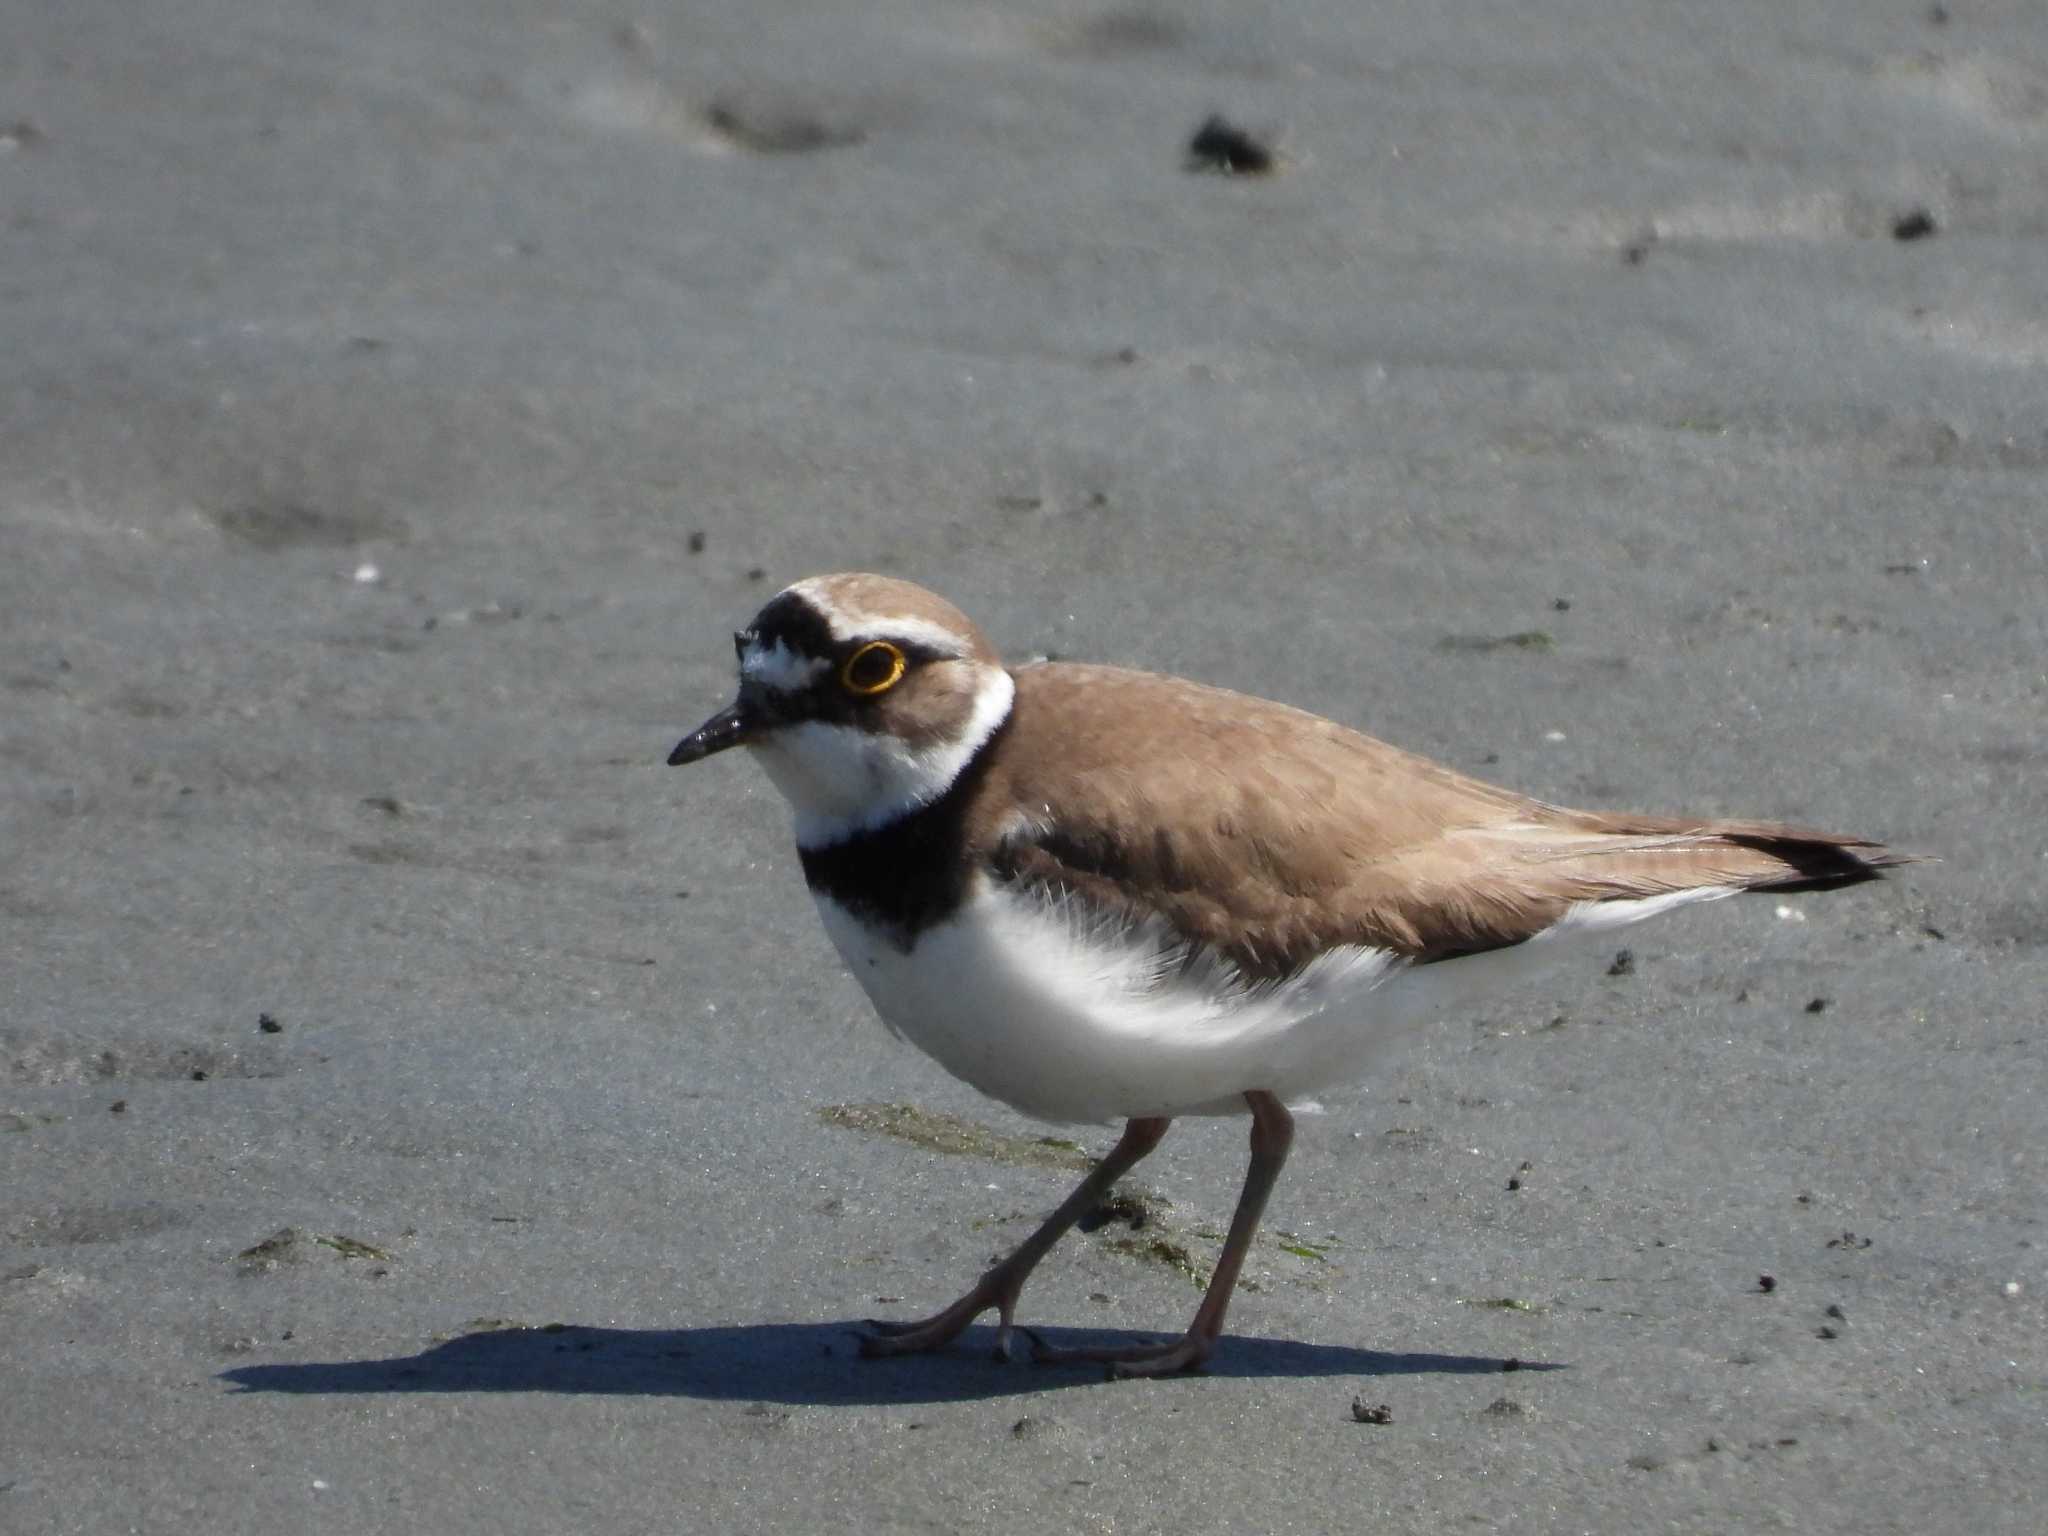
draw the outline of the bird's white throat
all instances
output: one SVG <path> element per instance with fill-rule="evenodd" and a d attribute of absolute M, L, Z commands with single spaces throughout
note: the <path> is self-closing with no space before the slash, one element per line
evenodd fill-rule
<path fill-rule="evenodd" d="M 1011 712 L 1015 688 L 1009 673 L 991 666 L 984 671 L 961 729 L 952 737 L 920 747 L 893 733 L 819 721 L 804 721 L 776 729 L 754 744 L 755 756 L 794 812 L 796 840 L 801 848 L 818 849 L 887 824 L 943 795 Z"/>

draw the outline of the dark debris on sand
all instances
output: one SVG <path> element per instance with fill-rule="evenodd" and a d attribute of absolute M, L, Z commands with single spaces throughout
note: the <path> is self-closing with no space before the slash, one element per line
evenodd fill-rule
<path fill-rule="evenodd" d="M 1187 145 L 1187 168 L 1192 171 L 1231 175 L 1269 175 L 1277 168 L 1277 157 L 1271 148 L 1218 114 L 1211 114 L 1197 129 Z"/>

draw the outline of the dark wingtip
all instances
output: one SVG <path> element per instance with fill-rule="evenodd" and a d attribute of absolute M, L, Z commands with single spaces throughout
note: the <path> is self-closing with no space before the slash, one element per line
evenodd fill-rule
<path fill-rule="evenodd" d="M 1783 893 L 1833 890 L 1882 879 L 1887 870 L 1914 863 L 1940 862 L 1928 856 L 1900 853 L 1878 843 L 1817 836 L 1730 833 L 1727 841 L 1763 852 L 1791 867 L 1786 878 L 1751 885 L 1750 890 Z"/>

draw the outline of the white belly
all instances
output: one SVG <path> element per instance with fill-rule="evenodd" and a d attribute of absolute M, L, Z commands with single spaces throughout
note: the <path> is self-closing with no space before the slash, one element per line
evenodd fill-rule
<path fill-rule="evenodd" d="M 1120 1118 L 1245 1113 L 1244 1092 L 1261 1088 L 1289 1101 L 1364 1077 L 1384 1048 L 1448 1009 L 1527 981 L 1575 946 L 1669 908 L 1725 892 L 1680 892 L 1641 901 L 1581 904 L 1550 930 L 1521 945 L 1416 968 L 1383 951 L 1356 947 L 1332 951 L 1283 983 L 1247 985 L 1214 959 L 1182 966 L 1183 951 L 1161 930 L 1137 933 L 1105 927 L 1074 904 L 983 884 L 953 919 L 926 931 L 907 955 L 828 897 L 815 896 L 825 929 L 885 1023 L 973 1087 L 1034 1117 L 1063 1122 L 1105 1122 Z"/>
<path fill-rule="evenodd" d="M 1353 949 L 1332 953 L 1283 985 L 1247 987 L 1214 963 L 1181 970 L 1178 949 L 1158 935 L 1140 934 L 1138 943 L 1094 924 L 1073 906 L 988 886 L 970 897 L 956 918 L 925 932 L 907 955 L 828 897 L 816 898 L 825 928 L 886 1024 L 975 1088 L 1034 1116 L 1055 1121 L 1100 1122 L 1129 1117 L 1241 1113 L 1245 1091 L 1262 1087 L 1288 1099 L 1362 1074 L 1402 1011 L 1383 1006 L 1413 989 L 1413 973 L 1380 951 Z"/>

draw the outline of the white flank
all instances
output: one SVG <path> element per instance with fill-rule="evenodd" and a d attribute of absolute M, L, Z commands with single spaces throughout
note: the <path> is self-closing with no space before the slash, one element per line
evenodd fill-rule
<path fill-rule="evenodd" d="M 943 795 L 1008 714 L 1014 697 L 1014 682 L 1000 667 L 983 668 L 970 715 L 957 737 L 918 750 L 892 733 L 812 720 L 783 726 L 764 736 L 753 748 L 764 770 L 793 808 L 798 846 L 817 850 L 887 823 Z"/>
<path fill-rule="evenodd" d="M 925 932 L 907 955 L 827 896 L 815 897 L 826 931 L 886 1024 L 968 1084 L 1028 1114 L 1052 1121 L 1097 1123 L 1132 1117 L 1244 1113 L 1244 1092 L 1262 1088 L 1290 1101 L 1365 1077 L 1384 1049 L 1447 1011 L 1527 983 L 1586 940 L 1686 903 L 1730 894 L 1723 888 L 1682 891 L 1638 901 L 1577 904 L 1561 922 L 1522 945 L 1424 966 L 1408 966 L 1386 951 L 1357 947 L 1333 950 L 1281 984 L 1247 984 L 1228 964 L 1208 955 L 1193 956 L 1161 924 L 1134 930 L 1103 922 L 1073 901 L 982 884 L 954 918 Z"/>
<path fill-rule="evenodd" d="M 741 655 L 739 666 L 743 680 L 777 692 L 792 693 L 805 690 L 832 665 L 828 659 L 800 656 L 779 639 L 770 645 L 749 644 Z"/>
<path fill-rule="evenodd" d="M 1675 890 L 1651 897 L 1628 900 L 1587 901 L 1574 904 L 1557 924 L 1529 942 L 1552 942 L 1578 935 L 1593 935 L 1632 925 L 1681 906 L 1721 899 L 1740 893 L 1742 887 L 1718 885 Z"/>

